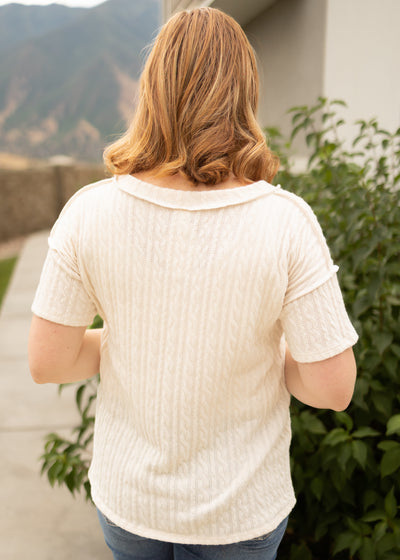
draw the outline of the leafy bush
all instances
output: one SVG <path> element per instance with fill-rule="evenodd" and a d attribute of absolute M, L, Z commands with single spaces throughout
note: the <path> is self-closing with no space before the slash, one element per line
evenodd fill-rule
<path fill-rule="evenodd" d="M 91 489 L 88 475 L 91 459 L 91 445 L 93 440 L 95 415 L 94 407 L 99 379 L 99 375 L 78 384 L 64 384 L 59 386 L 60 394 L 65 387 L 72 386 L 76 389 L 75 398 L 76 404 L 80 417 L 80 424 L 73 429 L 72 440 L 51 432 L 46 437 L 44 452 L 41 457 L 42 465 L 41 474 L 46 472 L 50 485 L 54 486 L 56 482 L 61 486 L 65 484 L 73 495 L 83 489 L 87 500 L 91 500 Z M 101 317 L 97 316 L 90 328 L 101 328 L 103 324 Z"/>
<path fill-rule="evenodd" d="M 347 149 L 339 137 L 339 131 L 344 122 L 336 113 L 345 103 L 320 98 L 314 107 L 297 107 L 292 110 L 293 137 L 300 133 L 304 134 L 310 153 L 307 172 L 299 176 L 291 174 L 287 155 L 283 158 L 284 166 L 277 179 L 284 187 L 302 196 L 313 208 L 319 219 L 335 262 L 339 264 L 339 278 L 347 308 L 360 338 L 355 350 L 358 367 L 358 378 L 352 403 L 346 412 L 336 413 L 311 409 L 297 402 L 292 402 L 292 420 L 293 440 L 291 452 L 292 470 L 298 503 L 292 515 L 287 538 L 283 549 L 291 560 L 323 559 L 332 558 L 370 560 L 394 560 L 400 558 L 400 522 L 399 518 L 400 480 L 400 383 L 399 370 L 400 348 L 400 211 L 399 202 L 400 168 L 400 129 L 393 134 L 381 129 L 375 120 L 357 122 L 358 132 L 351 148 Z M 271 130 L 276 147 L 283 144 L 277 131 Z"/>
<path fill-rule="evenodd" d="M 0 260 L 0 307 L 6 292 L 10 279 L 16 263 L 17 258 L 15 257 Z"/>
<path fill-rule="evenodd" d="M 357 121 L 358 132 L 350 149 L 339 139 L 339 131 L 344 122 L 336 112 L 343 109 L 344 102 L 319 98 L 315 106 L 293 108 L 293 137 L 303 132 L 310 151 L 308 171 L 300 175 L 290 172 L 288 149 L 277 129 L 266 129 L 270 142 L 281 157 L 283 166 L 276 180 L 309 202 L 317 215 L 325 234 L 335 262 L 340 265 L 339 276 L 347 308 L 360 337 L 355 349 L 358 366 L 358 377 L 353 401 L 345 413 L 313 409 L 292 400 L 292 421 L 293 439 L 291 455 L 293 479 L 298 500 L 280 551 L 280 557 L 292 560 L 326 560 L 331 557 L 340 560 L 395 560 L 400 558 L 400 521 L 398 516 L 400 495 L 400 379 L 398 374 L 400 358 L 400 220 L 399 195 L 400 173 L 400 129 L 393 134 L 381 129 L 376 121 Z M 73 492 L 84 488 L 90 498 L 90 487 L 87 478 L 94 419 L 91 409 L 95 396 L 96 382 L 79 384 L 76 394 L 77 405 L 81 415 L 81 423 L 75 430 L 75 438 L 71 441 L 52 434 L 47 438 L 42 471 L 47 472 L 50 482 L 64 484 Z"/>

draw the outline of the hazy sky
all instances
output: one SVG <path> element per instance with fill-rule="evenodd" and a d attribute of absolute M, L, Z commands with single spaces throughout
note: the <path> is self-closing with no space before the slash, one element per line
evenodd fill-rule
<path fill-rule="evenodd" d="M 102 3 L 106 0 L 15 0 L 15 2 L 10 2 L 10 0 L 0 0 L 0 5 L 10 4 L 11 3 L 15 3 L 27 5 L 46 5 L 54 3 L 61 4 L 72 7 L 92 7 Z"/>

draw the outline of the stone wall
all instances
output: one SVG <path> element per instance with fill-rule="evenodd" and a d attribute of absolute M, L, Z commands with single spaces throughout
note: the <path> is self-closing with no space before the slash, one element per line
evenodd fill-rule
<path fill-rule="evenodd" d="M 58 165 L 40 166 L 22 170 L 0 169 L 0 242 L 41 230 L 51 228 L 65 203 L 79 188 L 106 177 L 105 168 L 99 165 L 72 164 L 74 165 Z"/>

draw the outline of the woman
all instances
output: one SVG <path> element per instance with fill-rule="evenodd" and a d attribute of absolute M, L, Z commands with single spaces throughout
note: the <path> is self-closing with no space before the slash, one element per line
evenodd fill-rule
<path fill-rule="evenodd" d="M 134 121 L 125 136 L 106 150 L 105 160 L 114 177 L 83 188 L 68 202 L 50 234 L 48 254 L 32 309 L 34 314 L 28 351 L 32 376 L 39 383 L 64 383 L 85 379 L 100 372 L 101 382 L 98 394 L 93 458 L 89 474 L 92 492 L 106 540 L 116 559 L 274 559 L 295 501 L 289 469 L 290 421 L 289 410 L 290 394 L 311 406 L 342 411 L 351 401 L 356 371 L 352 348 L 358 338 L 345 311 L 332 260 L 316 218 L 303 200 L 267 182 L 275 176 L 279 163 L 269 151 L 255 117 L 258 98 L 258 79 L 254 53 L 237 22 L 218 10 L 203 8 L 179 13 L 163 26 L 147 61 L 141 80 L 140 98 Z M 104 330 L 86 331 L 96 312 L 104 319 Z"/>

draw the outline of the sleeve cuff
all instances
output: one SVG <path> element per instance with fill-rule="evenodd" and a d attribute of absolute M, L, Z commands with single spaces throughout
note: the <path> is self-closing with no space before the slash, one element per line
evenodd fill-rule
<path fill-rule="evenodd" d="M 358 336 L 347 314 L 338 282 L 336 273 L 326 282 L 309 293 L 287 304 L 283 309 L 281 317 L 282 325 L 289 348 L 293 357 L 296 361 L 304 363 L 324 360 L 340 353 L 357 343 Z"/>
<path fill-rule="evenodd" d="M 73 275 L 68 274 L 63 264 L 55 251 L 51 249 L 48 252 L 43 268 L 40 280 L 31 309 L 35 315 L 53 322 L 69 326 L 86 326 L 91 324 L 97 311 L 94 303 L 90 298 L 83 285 L 80 279 Z"/>

